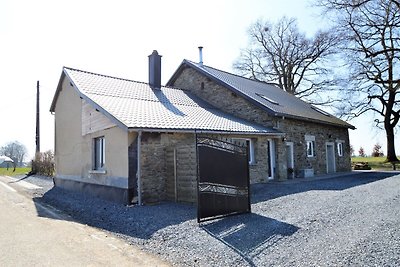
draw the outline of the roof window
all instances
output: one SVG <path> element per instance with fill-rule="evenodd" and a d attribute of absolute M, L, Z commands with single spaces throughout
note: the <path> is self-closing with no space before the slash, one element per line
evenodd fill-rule
<path fill-rule="evenodd" d="M 266 100 L 272 104 L 277 105 L 279 105 L 279 103 L 264 95 L 257 93 L 256 94 L 256 95 L 264 99 L 265 100 Z"/>

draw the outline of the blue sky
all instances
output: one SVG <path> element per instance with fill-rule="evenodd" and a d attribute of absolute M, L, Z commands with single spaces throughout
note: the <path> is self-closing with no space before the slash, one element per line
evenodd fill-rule
<path fill-rule="evenodd" d="M 0 85 L 2 124 L 0 132 L 0 146 L 10 141 L 17 140 L 26 145 L 31 158 L 35 148 L 35 96 L 37 79 L 41 84 L 41 147 L 43 151 L 53 149 L 54 139 L 54 119 L 49 109 L 63 66 L 69 67 L 146 82 L 148 78 L 148 56 L 155 49 L 162 55 L 162 82 L 166 83 L 183 59 L 198 61 L 198 46 L 204 46 L 203 57 L 206 65 L 232 72 L 232 64 L 248 42 L 246 31 L 250 24 L 260 18 L 268 19 L 274 21 L 283 16 L 298 18 L 299 28 L 311 36 L 324 22 L 315 8 L 311 8 L 308 1 L 294 0 L 266 0 L 180 1 L 176 0 L 162 1 L 130 1 L 116 0 L 112 1 L 72 0 L 67 1 L 49 0 L 0 0 Z M 365 117 L 351 122 L 358 130 L 350 131 L 351 141 L 356 150 L 362 145 L 369 154 L 375 143 L 379 142 L 386 147 L 384 132 L 373 130 L 373 119 Z"/>

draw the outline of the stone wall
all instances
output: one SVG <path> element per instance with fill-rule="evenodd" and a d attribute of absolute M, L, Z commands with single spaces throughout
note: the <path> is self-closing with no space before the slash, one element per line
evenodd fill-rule
<path fill-rule="evenodd" d="M 221 85 L 216 83 L 206 76 L 191 68 L 185 68 L 180 75 L 175 81 L 173 85 L 177 87 L 186 89 L 218 108 L 233 115 L 261 124 L 268 127 L 273 127 L 287 134 L 285 140 L 275 139 L 276 147 L 276 176 L 279 180 L 288 178 L 287 167 L 287 154 L 285 142 L 294 142 L 294 166 L 297 171 L 308 168 L 313 168 L 316 175 L 321 174 L 325 174 L 327 169 L 326 162 L 326 142 L 334 142 L 336 169 L 337 172 L 351 170 L 350 155 L 350 147 L 348 133 L 348 129 L 313 122 L 290 119 L 271 117 L 266 111 Z M 316 148 L 316 156 L 311 158 L 307 157 L 306 148 L 305 135 L 310 135 L 315 136 Z M 339 157 L 337 151 L 337 141 L 343 141 L 343 149 L 344 155 Z M 258 166 L 253 166 L 254 170 Z"/>
<path fill-rule="evenodd" d="M 158 202 L 165 200 L 195 203 L 197 200 L 197 162 L 195 134 L 187 133 L 143 133 L 141 145 L 141 163 L 142 185 L 142 199 L 144 203 Z M 234 139 L 252 139 L 254 143 L 255 162 L 249 166 L 250 183 L 265 182 L 268 180 L 269 156 L 267 152 L 268 137 L 264 136 L 216 134 L 206 136 L 231 142 Z"/>
<path fill-rule="evenodd" d="M 350 171 L 351 169 L 349 136 L 347 128 L 342 128 L 297 120 L 285 119 L 280 122 L 279 129 L 287 133 L 285 137 L 285 142 L 294 142 L 294 165 L 296 170 L 311 168 L 313 168 L 316 175 L 325 174 L 327 169 L 326 162 L 326 143 L 333 143 L 335 152 L 336 171 L 341 172 Z M 315 136 L 315 145 L 316 150 L 315 157 L 307 157 L 307 152 L 305 135 Z M 343 156 L 338 156 L 337 145 L 338 141 L 343 143 Z"/>
<path fill-rule="evenodd" d="M 303 169 L 313 168 L 316 175 L 326 173 L 326 142 L 334 143 L 335 151 L 336 171 L 347 171 L 351 169 L 349 157 L 350 151 L 347 130 L 342 128 L 332 127 L 286 119 L 281 121 L 279 125 L 281 130 L 287 132 L 286 138 L 278 138 L 272 139 L 267 136 L 216 134 L 206 136 L 230 142 L 239 139 L 253 139 L 255 159 L 249 166 L 250 183 L 267 182 L 270 173 L 269 166 L 268 141 L 272 140 L 275 144 L 275 156 L 276 166 L 274 170 L 275 178 L 284 179 L 288 178 L 286 159 L 287 159 L 285 142 L 294 142 L 294 162 L 296 173 Z M 144 203 L 158 202 L 165 200 L 196 203 L 197 197 L 197 162 L 195 134 L 185 133 L 143 133 L 141 145 L 142 199 Z M 311 158 L 307 157 L 305 135 L 314 135 L 316 144 L 316 156 Z M 343 156 L 339 157 L 337 151 L 337 141 L 343 142 Z"/>
<path fill-rule="evenodd" d="M 166 168 L 164 159 L 165 157 L 165 151 L 164 146 L 162 143 L 162 134 L 158 133 L 150 133 L 142 132 L 141 148 L 141 162 L 141 187 L 142 199 L 143 203 L 158 202 L 166 198 L 165 186 L 166 178 Z"/>
<path fill-rule="evenodd" d="M 196 159 L 196 151 L 194 134 L 190 134 L 176 133 L 172 134 L 166 133 L 148 133 L 144 132 L 142 135 L 141 150 L 141 163 L 142 199 L 144 203 L 158 202 L 165 200 L 176 200 L 182 202 L 196 202 L 196 168 L 197 164 Z M 176 160 L 176 180 L 177 182 L 175 190 L 175 173 L 174 164 Z M 175 199 L 175 191 L 178 192 Z"/>
<path fill-rule="evenodd" d="M 196 146 L 195 134 L 173 133 L 175 134 L 164 134 L 163 139 L 166 146 L 166 170 L 167 168 L 166 185 L 167 199 L 172 201 L 196 203 L 197 197 L 197 169 Z"/>
<path fill-rule="evenodd" d="M 265 111 L 255 106 L 250 102 L 242 97 L 237 95 L 228 89 L 216 83 L 207 77 L 191 68 L 186 68 L 176 80 L 173 85 L 179 88 L 182 88 L 190 91 L 212 105 L 226 112 L 234 115 L 234 116 L 258 123 L 269 127 L 273 127 L 277 126 L 275 118 L 268 115 Z"/>

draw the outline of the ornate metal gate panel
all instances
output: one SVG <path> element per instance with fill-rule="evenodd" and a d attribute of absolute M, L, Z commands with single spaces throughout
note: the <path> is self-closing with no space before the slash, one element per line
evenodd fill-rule
<path fill-rule="evenodd" d="M 251 211 L 250 204 L 249 175 L 248 158 L 247 147 L 239 146 L 232 143 L 206 137 L 197 137 L 198 181 L 198 198 L 197 202 L 198 222 L 234 214 L 246 213 Z"/>

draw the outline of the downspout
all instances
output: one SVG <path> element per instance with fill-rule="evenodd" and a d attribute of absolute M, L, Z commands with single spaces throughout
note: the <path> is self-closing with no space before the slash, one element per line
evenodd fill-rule
<path fill-rule="evenodd" d="M 177 150 L 178 149 L 174 148 L 174 190 L 175 202 L 179 201 L 178 200 L 178 193 L 177 176 Z"/>
<path fill-rule="evenodd" d="M 142 201 L 141 184 L 141 147 L 142 131 L 138 131 L 138 137 L 137 142 L 138 140 L 137 149 L 137 181 L 138 205 L 142 205 Z"/>

